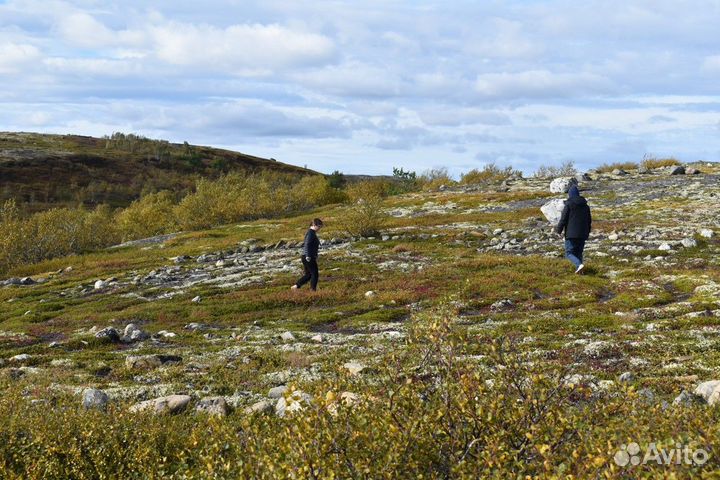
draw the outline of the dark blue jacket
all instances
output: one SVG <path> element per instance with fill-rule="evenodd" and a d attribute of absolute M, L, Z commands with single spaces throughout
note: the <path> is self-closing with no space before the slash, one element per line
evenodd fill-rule
<path fill-rule="evenodd" d="M 307 232 L 304 239 L 303 248 L 303 257 L 317 258 L 320 244 L 319 239 L 314 229 L 310 228 Z"/>
<path fill-rule="evenodd" d="M 587 240 L 591 229 L 592 219 L 590 209 L 585 198 L 579 195 L 576 189 L 570 192 L 570 196 L 565 203 L 561 218 L 556 228 L 557 233 L 561 233 L 565 230 L 565 239 L 580 239 Z"/>

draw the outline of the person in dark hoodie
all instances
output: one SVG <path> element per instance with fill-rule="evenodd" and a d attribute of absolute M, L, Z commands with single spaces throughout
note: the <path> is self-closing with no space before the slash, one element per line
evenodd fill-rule
<path fill-rule="evenodd" d="M 565 244 L 566 258 L 572 262 L 576 268 L 575 274 L 581 274 L 585 267 L 583 261 L 583 252 L 586 241 L 589 237 L 592 221 L 590 209 L 585 198 L 580 195 L 577 186 L 573 185 L 568 192 L 568 199 L 565 204 L 561 217 L 556 229 L 558 236 L 565 232 Z"/>
<path fill-rule="evenodd" d="M 301 257 L 304 271 L 304 275 L 290 288 L 295 290 L 300 288 L 309 281 L 311 290 L 316 292 L 319 277 L 319 273 L 317 261 L 320 242 L 317 233 L 323 226 L 322 220 L 318 218 L 314 218 L 304 238 L 302 258 Z"/>

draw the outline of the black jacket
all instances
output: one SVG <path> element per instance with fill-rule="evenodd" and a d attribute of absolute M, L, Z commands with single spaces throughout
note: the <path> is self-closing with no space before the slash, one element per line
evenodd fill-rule
<path fill-rule="evenodd" d="M 562 233 L 564 229 L 566 239 L 588 239 L 591 228 L 592 219 L 590 209 L 585 198 L 581 196 L 569 198 L 565 203 L 561 218 L 556 228 L 556 233 Z"/>
<path fill-rule="evenodd" d="M 304 239 L 303 248 L 303 257 L 317 258 L 320 242 L 315 231 L 311 227 L 307 232 Z"/>

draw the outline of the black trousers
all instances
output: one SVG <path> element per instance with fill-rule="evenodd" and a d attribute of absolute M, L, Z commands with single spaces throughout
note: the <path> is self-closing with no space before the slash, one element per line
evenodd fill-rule
<path fill-rule="evenodd" d="M 319 272 L 316 258 L 310 258 L 309 262 L 305 256 L 301 258 L 304 270 L 304 275 L 297 281 L 296 285 L 299 289 L 301 287 L 309 281 L 310 281 L 310 286 L 313 291 L 317 290 L 317 286 L 319 277 Z"/>

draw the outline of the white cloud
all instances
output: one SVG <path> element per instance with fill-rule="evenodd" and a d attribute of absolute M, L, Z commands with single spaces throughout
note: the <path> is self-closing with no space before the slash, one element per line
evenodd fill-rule
<path fill-rule="evenodd" d="M 450 2 L 395 0 L 289 2 L 282 0 L 210 0 L 195 2 L 124 0 L 0 0 L 0 129 L 40 129 L 89 134 L 134 130 L 149 136 L 228 146 L 242 144 L 246 152 L 291 159 L 312 165 L 315 157 L 343 171 L 389 173 L 389 161 L 398 166 L 434 165 L 442 158 L 451 169 L 474 163 L 473 154 L 490 142 L 498 158 L 521 162 L 523 166 L 566 158 L 607 161 L 607 151 L 623 150 L 625 156 L 639 153 L 638 145 L 677 155 L 720 151 L 717 122 L 720 111 L 720 52 L 715 48 L 720 14 L 718 0 L 699 0 L 690 7 L 674 0 L 499 2 Z"/>
<path fill-rule="evenodd" d="M 60 72 L 66 74 L 84 76 L 90 75 L 94 77 L 120 77 L 138 74 L 142 73 L 143 69 L 141 65 L 130 61 L 107 59 L 67 58 L 47 58 L 43 62 L 51 72 Z"/>
<path fill-rule="evenodd" d="M 108 45 L 114 42 L 115 37 L 114 32 L 90 15 L 82 12 L 76 12 L 60 19 L 58 26 L 59 33 L 63 39 L 73 45 L 84 48 L 90 48 Z"/>
<path fill-rule="evenodd" d="M 155 53 L 160 60 L 177 65 L 204 68 L 230 73 L 262 73 L 271 74 L 286 68 L 323 65 L 334 61 L 336 53 L 335 45 L 329 37 L 315 33 L 299 31 L 275 24 L 270 25 L 252 24 L 234 25 L 224 28 L 207 25 L 199 25 L 170 23 L 152 28 Z"/>
<path fill-rule="evenodd" d="M 304 87 L 331 95 L 368 98 L 380 98 L 397 96 L 409 93 L 409 84 L 401 79 L 392 69 L 358 62 L 351 62 L 340 65 L 329 66 L 322 69 L 295 74 L 293 78 Z"/>
<path fill-rule="evenodd" d="M 25 68 L 31 68 L 34 63 L 41 55 L 40 49 L 32 45 L 26 44 L 5 43 L 0 45 L 0 73 L 5 74 L 13 74 L 22 72 Z"/>
<path fill-rule="evenodd" d="M 590 94 L 605 93 L 612 90 L 612 85 L 609 80 L 598 75 L 587 73 L 554 73 L 547 70 L 531 70 L 515 73 L 492 73 L 477 75 L 475 87 L 476 91 L 482 98 L 493 99 L 571 97 L 583 94 Z"/>
<path fill-rule="evenodd" d="M 418 113 L 423 122 L 427 125 L 434 126 L 452 126 L 471 125 L 475 124 L 496 126 L 509 125 L 512 123 L 510 118 L 506 113 L 478 108 L 452 108 L 440 106 L 432 106 L 434 107 L 420 109 Z"/>
<path fill-rule="evenodd" d="M 709 56 L 705 57 L 702 66 L 702 70 L 712 73 L 720 73 L 720 55 Z"/>
<path fill-rule="evenodd" d="M 540 54 L 544 48 L 541 42 L 531 40 L 524 32 L 522 23 L 501 18 L 494 18 L 486 28 L 478 28 L 480 35 L 473 37 L 473 41 L 466 43 L 466 50 L 472 55 L 478 55 L 486 57 L 503 58 L 519 58 L 533 56 Z"/>

